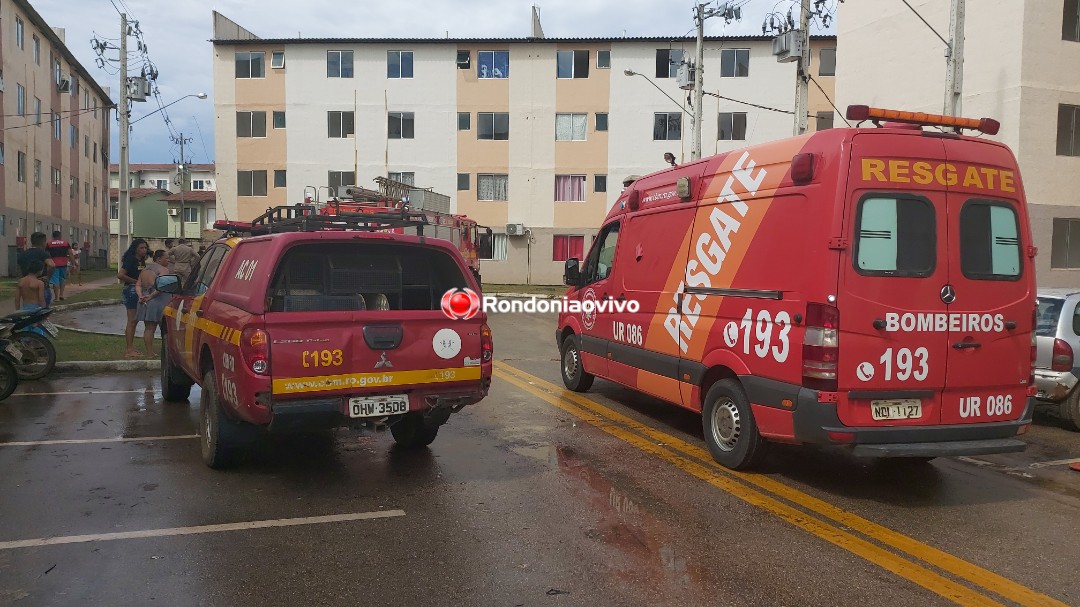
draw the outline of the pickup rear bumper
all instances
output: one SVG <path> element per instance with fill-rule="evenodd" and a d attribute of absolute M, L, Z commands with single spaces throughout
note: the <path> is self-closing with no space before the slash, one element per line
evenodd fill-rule
<path fill-rule="evenodd" d="M 281 400 L 275 401 L 269 407 L 269 421 L 266 427 L 268 431 L 275 433 L 306 431 L 334 428 L 352 422 L 377 421 L 384 418 L 376 417 L 352 418 L 346 413 L 348 397 L 335 396 L 310 399 Z M 419 393 L 410 394 L 410 412 L 425 411 L 434 413 L 436 409 L 450 412 L 475 403 L 483 399 L 487 391 L 486 387 L 482 389 L 466 390 L 433 394 Z"/>

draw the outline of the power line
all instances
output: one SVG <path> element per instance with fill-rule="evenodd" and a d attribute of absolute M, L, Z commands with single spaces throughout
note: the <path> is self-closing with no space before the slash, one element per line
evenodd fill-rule
<path fill-rule="evenodd" d="M 5 131 L 36 126 L 40 124 L 47 124 L 43 121 L 40 123 L 35 122 L 22 125 L 4 127 L 3 131 Z M 87 108 L 71 114 L 71 116 L 75 116 L 87 113 L 94 111 L 94 108 Z M 48 122 L 49 123 L 53 122 L 51 116 Z"/>
<path fill-rule="evenodd" d="M 197 119 L 193 114 L 192 118 L 194 121 L 200 136 L 200 144 L 203 149 L 204 155 L 208 164 L 213 162 L 211 158 L 207 152 L 205 146 L 205 139 L 201 131 L 201 128 Z"/>
<path fill-rule="evenodd" d="M 809 78 L 815 85 L 819 90 L 825 97 L 829 103 L 836 113 L 837 116 L 838 114 L 848 127 L 852 126 L 847 120 L 844 114 L 840 112 L 832 100 L 812 75 L 810 75 Z"/>

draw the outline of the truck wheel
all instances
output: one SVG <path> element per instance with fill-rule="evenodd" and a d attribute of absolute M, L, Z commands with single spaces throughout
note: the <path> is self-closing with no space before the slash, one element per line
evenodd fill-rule
<path fill-rule="evenodd" d="M 228 418 L 222 408 L 216 388 L 215 372 L 212 368 L 205 373 L 202 386 L 200 420 L 201 424 L 200 438 L 201 452 L 204 463 L 211 468 L 220 469 L 229 466 L 234 460 L 242 441 L 242 425 Z"/>
<path fill-rule="evenodd" d="M 707 393 L 702 413 L 703 431 L 706 444 L 714 459 L 725 467 L 736 470 L 750 469 L 760 463 L 767 451 L 767 442 L 759 433 L 747 398 L 740 384 L 733 379 L 724 379 L 713 384 Z"/>
<path fill-rule="evenodd" d="M 167 335 L 162 339 L 160 367 L 160 378 L 164 400 L 167 402 L 172 401 L 188 401 L 193 382 L 181 370 L 171 363 L 171 358 L 168 351 Z"/>
<path fill-rule="evenodd" d="M 1080 431 L 1080 387 L 1078 387 L 1064 400 L 1059 405 L 1059 415 L 1070 430 Z"/>
<path fill-rule="evenodd" d="M 564 385 L 569 389 L 576 392 L 584 392 L 588 391 L 596 377 L 584 371 L 581 359 L 580 348 L 580 341 L 577 335 L 569 335 L 562 342 L 561 363 L 561 372 Z"/>
<path fill-rule="evenodd" d="M 404 448 L 416 448 L 428 446 L 435 440 L 439 429 L 439 425 L 429 425 L 425 421 L 423 412 L 416 411 L 405 414 L 398 422 L 390 426 L 391 433 L 396 443 Z"/>

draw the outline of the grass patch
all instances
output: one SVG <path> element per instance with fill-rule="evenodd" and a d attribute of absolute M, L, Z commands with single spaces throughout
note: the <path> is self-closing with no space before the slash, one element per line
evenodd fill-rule
<path fill-rule="evenodd" d="M 64 302 L 54 301 L 55 305 L 63 305 L 80 302 L 108 299 L 116 300 L 119 304 L 123 285 L 119 283 L 116 284 L 84 291 L 66 296 Z"/>
<path fill-rule="evenodd" d="M 502 284 L 484 284 L 482 287 L 485 294 L 502 293 L 520 293 L 534 295 L 550 295 L 561 296 L 566 293 L 567 287 L 558 285 L 524 285 Z"/>
<path fill-rule="evenodd" d="M 16 277 L 2 277 L 0 280 L 0 299 L 14 298 L 17 284 L 20 278 Z M 82 283 L 88 283 L 102 278 L 111 277 L 115 277 L 118 272 L 114 269 L 103 269 L 99 270 L 84 270 L 82 273 Z M 72 281 L 70 275 L 67 283 L 68 287 L 77 283 Z M 64 298 L 66 303 L 68 298 Z"/>
<path fill-rule="evenodd" d="M 83 333 L 61 329 L 58 337 L 54 343 L 57 353 L 58 362 L 124 360 L 126 351 L 125 338 L 120 336 Z M 141 350 L 143 346 L 141 324 L 137 327 L 136 348 Z M 157 359 L 157 349 L 153 357 Z M 155 344 L 160 344 L 160 340 L 156 340 Z"/>

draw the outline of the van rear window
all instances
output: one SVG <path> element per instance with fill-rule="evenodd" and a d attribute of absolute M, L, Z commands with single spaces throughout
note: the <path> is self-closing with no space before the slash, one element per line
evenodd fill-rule
<path fill-rule="evenodd" d="M 961 268 L 965 277 L 980 280 L 1017 280 L 1021 274 L 1021 260 L 1018 217 L 1012 206 L 1002 202 L 970 200 L 963 205 L 960 216 L 960 246 Z"/>
<path fill-rule="evenodd" d="M 916 277 L 926 277 L 934 272 L 936 261 L 936 221 L 934 207 L 926 199 L 911 197 L 895 197 L 876 194 L 863 198 L 859 204 L 857 220 L 857 235 L 855 245 L 855 264 L 857 272 L 867 275 Z"/>
<path fill-rule="evenodd" d="M 325 243 L 300 244 L 288 250 L 279 265 L 271 285 L 269 311 L 275 312 L 390 310 L 440 310 L 442 296 L 450 289 L 468 287 L 467 280 L 454 258 L 439 249 L 383 242 Z"/>

